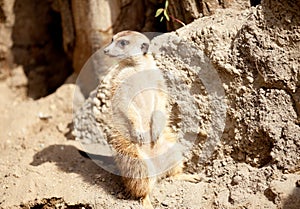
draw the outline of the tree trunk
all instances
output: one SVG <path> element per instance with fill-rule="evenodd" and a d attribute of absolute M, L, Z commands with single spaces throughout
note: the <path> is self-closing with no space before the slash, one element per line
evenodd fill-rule
<path fill-rule="evenodd" d="M 79 72 L 87 60 L 98 47 L 100 47 L 110 40 L 113 32 L 112 26 L 115 21 L 120 13 L 120 2 L 117 0 L 112 0 L 108 1 L 104 0 L 90 0 L 86 1 L 78 0 L 72 0 L 72 12 L 74 19 L 74 25 L 76 37 L 75 41 L 75 45 L 73 57 L 73 65 L 75 72 Z"/>
<path fill-rule="evenodd" d="M 0 79 L 4 78 L 8 75 L 9 71 L 8 69 L 10 68 L 12 63 L 12 59 L 11 48 L 13 44 L 11 36 L 12 36 L 12 30 L 14 23 L 14 11 L 13 13 L 14 0 L 0 0 Z"/>

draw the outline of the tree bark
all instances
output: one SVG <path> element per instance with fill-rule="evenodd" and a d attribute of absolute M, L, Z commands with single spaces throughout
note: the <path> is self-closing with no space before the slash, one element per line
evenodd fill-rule
<path fill-rule="evenodd" d="M 75 43 L 73 58 L 73 65 L 75 72 L 79 72 L 87 60 L 92 54 L 96 49 L 102 46 L 110 40 L 113 33 L 113 24 L 116 20 L 120 12 L 121 6 L 119 0 L 112 0 L 108 1 L 104 0 L 90 0 L 86 1 L 78 0 L 72 0 L 72 12 L 74 20 L 74 27 L 76 36 Z"/>
<path fill-rule="evenodd" d="M 0 0 L 0 79 L 1 79 L 5 78 L 8 74 L 13 61 L 12 62 L 12 57 L 11 48 L 13 44 L 12 39 L 12 30 L 14 23 L 14 18 L 15 18 L 13 10 L 14 2 L 16 1 L 12 0 Z"/>

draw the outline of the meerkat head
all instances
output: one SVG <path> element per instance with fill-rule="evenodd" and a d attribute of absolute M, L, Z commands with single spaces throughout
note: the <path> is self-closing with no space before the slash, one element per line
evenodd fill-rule
<path fill-rule="evenodd" d="M 144 35 L 138 32 L 132 31 L 122 31 L 113 36 L 112 41 L 104 50 L 104 53 L 110 57 L 125 58 L 131 57 L 139 55 L 143 55 L 147 54 L 150 42 L 150 40 Z"/>

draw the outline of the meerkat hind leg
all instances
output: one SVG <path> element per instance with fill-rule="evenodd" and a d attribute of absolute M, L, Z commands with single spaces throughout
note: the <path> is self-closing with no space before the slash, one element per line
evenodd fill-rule
<path fill-rule="evenodd" d="M 149 195 L 145 196 L 147 197 L 142 198 L 141 202 L 143 207 L 143 209 L 154 209 L 154 208 L 151 202 Z"/>

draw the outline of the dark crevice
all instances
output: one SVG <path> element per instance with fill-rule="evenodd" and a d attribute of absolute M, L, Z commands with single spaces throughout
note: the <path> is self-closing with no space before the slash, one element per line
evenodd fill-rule
<path fill-rule="evenodd" d="M 74 205 L 68 204 L 61 198 L 51 197 L 53 198 L 45 198 L 41 200 L 37 200 L 31 201 L 27 203 L 22 203 L 20 206 L 20 208 L 25 209 L 54 209 L 58 208 L 71 209 L 80 209 L 84 208 L 88 209 L 92 209 L 92 207 L 91 205 L 79 203 Z"/>
<path fill-rule="evenodd" d="M 196 5 L 197 9 L 198 7 L 198 12 L 203 14 L 203 2 L 201 1 L 195 1 Z"/>
<path fill-rule="evenodd" d="M 67 77 L 73 72 L 71 60 L 64 51 L 63 46 L 63 38 L 60 13 L 54 11 L 51 7 L 52 1 L 26 0 L 16 0 L 14 7 L 15 19 L 15 23 L 12 36 L 14 44 L 12 50 L 15 63 L 23 66 L 26 75 L 28 79 L 28 96 L 34 99 L 38 99 L 52 93 L 63 84 Z"/>
<path fill-rule="evenodd" d="M 260 4 L 261 4 L 261 0 L 250 0 L 250 5 L 252 6 L 256 6 Z"/>
<path fill-rule="evenodd" d="M 265 197 L 270 201 L 274 203 L 275 203 L 276 195 L 277 194 L 274 194 L 272 190 L 269 188 L 267 188 L 264 192 Z"/>
<path fill-rule="evenodd" d="M 3 0 L 0 0 L 0 23 L 5 23 L 7 18 L 4 12 L 3 8 L 4 4 Z"/>
<path fill-rule="evenodd" d="M 224 0 L 218 0 L 218 4 L 224 9 L 226 8 Z"/>
<path fill-rule="evenodd" d="M 207 10 L 209 14 L 211 13 L 209 4 L 206 2 L 205 1 L 205 5 Z"/>

